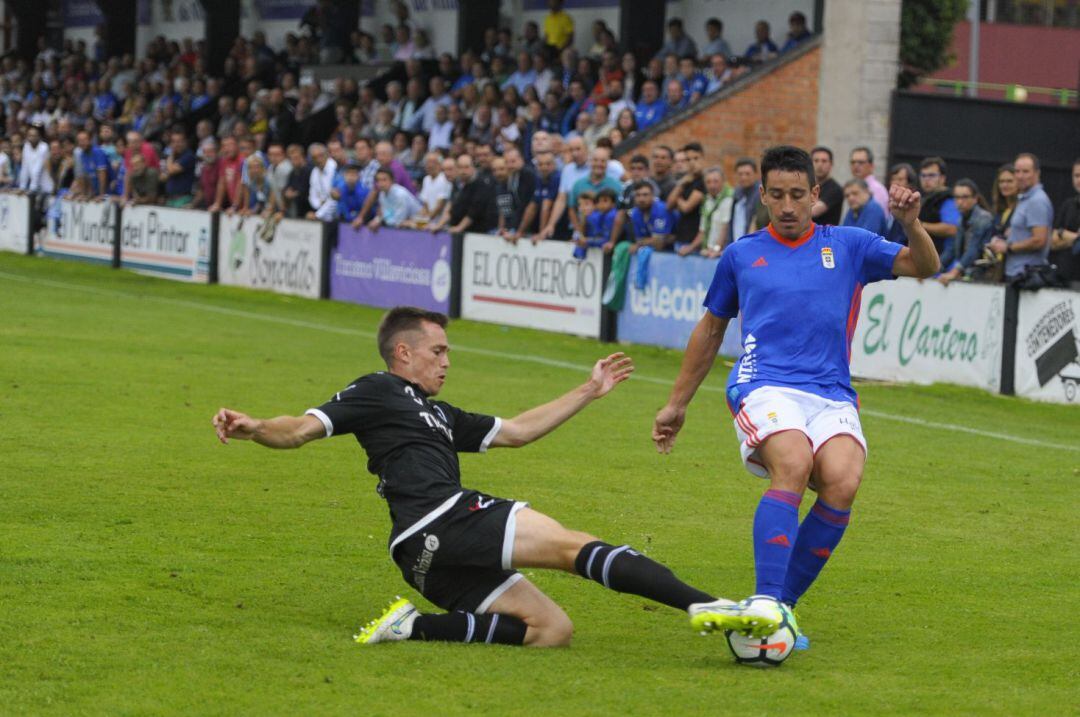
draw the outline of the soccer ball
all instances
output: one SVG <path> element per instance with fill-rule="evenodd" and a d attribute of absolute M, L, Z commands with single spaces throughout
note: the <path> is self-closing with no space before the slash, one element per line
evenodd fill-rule
<path fill-rule="evenodd" d="M 778 667 L 786 660 L 793 650 L 797 636 L 795 628 L 789 620 L 787 611 L 780 608 L 778 601 L 769 596 L 752 596 L 745 601 L 751 603 L 760 601 L 767 602 L 775 606 L 784 617 L 778 628 L 772 635 L 762 638 L 753 638 L 731 631 L 725 633 L 728 645 L 737 663 L 758 667 Z"/>

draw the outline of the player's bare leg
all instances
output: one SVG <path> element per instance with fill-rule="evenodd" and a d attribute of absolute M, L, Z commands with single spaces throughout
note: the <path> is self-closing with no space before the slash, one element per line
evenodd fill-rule
<path fill-rule="evenodd" d="M 755 635 L 766 635 L 775 630 L 779 617 L 773 613 L 750 610 L 729 600 L 718 599 L 679 580 L 671 570 L 625 545 L 617 546 L 611 545 L 587 533 L 567 529 L 550 517 L 525 507 L 517 515 L 512 562 L 515 568 L 527 567 L 556 569 L 576 574 L 595 581 L 612 590 L 638 595 L 690 613 L 695 627 L 700 630 L 731 629 Z"/>
<path fill-rule="evenodd" d="M 569 646 L 573 633 L 573 624 L 565 611 L 527 579 L 520 579 L 494 601 L 487 612 L 514 617 L 524 622 L 527 627 L 523 645 L 537 647 L 558 647 Z"/>

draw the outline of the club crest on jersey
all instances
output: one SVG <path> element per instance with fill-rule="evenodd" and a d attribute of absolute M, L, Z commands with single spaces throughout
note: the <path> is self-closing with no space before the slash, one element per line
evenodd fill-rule
<path fill-rule="evenodd" d="M 821 250 L 821 257 L 823 266 L 828 269 L 833 269 L 835 266 L 834 256 L 831 247 L 823 247 Z"/>

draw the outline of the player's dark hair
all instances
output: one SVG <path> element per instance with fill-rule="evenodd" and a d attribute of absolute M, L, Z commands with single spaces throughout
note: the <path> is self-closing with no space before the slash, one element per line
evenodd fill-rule
<path fill-rule="evenodd" d="M 579 202 L 585 200 L 594 203 L 596 202 L 597 197 L 596 193 L 590 190 L 586 190 L 579 193 L 577 199 Z"/>
<path fill-rule="evenodd" d="M 629 164 L 632 166 L 636 164 L 640 165 L 644 165 L 647 170 L 649 166 L 649 161 L 646 155 L 642 154 L 636 154 L 631 157 Z M 1077 161 L 1080 163 L 1080 160 Z"/>
<path fill-rule="evenodd" d="M 810 152 L 811 158 L 815 154 L 821 152 L 826 153 L 830 160 L 831 164 L 834 160 L 834 156 L 832 150 L 828 147 L 822 145 L 818 145 L 813 148 Z"/>
<path fill-rule="evenodd" d="M 386 176 L 392 181 L 394 181 L 394 177 L 393 173 L 389 168 L 385 167 L 380 167 L 376 172 L 376 176 L 381 174 Z"/>
<path fill-rule="evenodd" d="M 744 166 L 749 166 L 752 170 L 757 171 L 757 164 L 755 160 L 751 158 L 747 157 L 742 157 L 737 160 L 735 164 L 735 168 L 737 169 Z"/>
<path fill-rule="evenodd" d="M 597 199 L 603 198 L 607 198 L 613 201 L 613 202 L 617 202 L 618 198 L 615 190 L 610 187 L 603 187 L 597 194 Z"/>
<path fill-rule="evenodd" d="M 700 154 L 704 154 L 704 150 L 702 145 L 698 142 L 694 141 L 686 144 L 682 149 L 683 152 L 694 151 Z"/>
<path fill-rule="evenodd" d="M 635 194 L 640 190 L 644 188 L 649 189 L 651 193 L 654 187 L 650 182 L 643 180 L 635 182 L 632 186 L 632 192 Z"/>
<path fill-rule="evenodd" d="M 658 145 L 654 148 L 663 151 L 667 153 L 670 159 L 674 160 L 675 156 L 675 152 L 670 146 L 664 145 Z"/>
<path fill-rule="evenodd" d="M 899 163 L 891 167 L 886 178 L 891 182 L 892 178 L 898 173 L 903 172 L 909 188 L 917 188 L 918 184 L 916 171 L 912 165 L 908 163 Z"/>
<path fill-rule="evenodd" d="M 981 193 L 978 186 L 975 181 L 969 178 L 962 178 L 954 183 L 954 189 L 960 187 L 967 189 L 972 193 L 978 205 L 984 209 L 990 210 L 990 206 L 987 200 Z"/>
<path fill-rule="evenodd" d="M 761 165 L 761 184 L 767 188 L 767 182 L 768 174 L 773 170 L 805 174 L 809 185 L 813 187 L 815 183 L 815 176 L 810 155 L 800 148 L 787 145 L 779 145 L 767 149 L 763 155 Z"/>
<path fill-rule="evenodd" d="M 941 174 L 947 176 L 947 165 L 944 159 L 938 156 L 932 156 L 924 159 L 920 164 L 920 170 L 932 167 L 937 167 Z"/>
<path fill-rule="evenodd" d="M 392 360 L 397 337 L 401 332 L 418 330 L 423 322 L 432 322 L 445 329 L 450 321 L 445 314 L 410 306 L 399 306 L 391 309 L 385 314 L 378 328 L 377 337 L 379 353 L 389 368 Z"/>

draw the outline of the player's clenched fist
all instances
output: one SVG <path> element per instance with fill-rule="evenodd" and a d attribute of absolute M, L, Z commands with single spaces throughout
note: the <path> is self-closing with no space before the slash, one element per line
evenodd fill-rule
<path fill-rule="evenodd" d="M 212 422 L 219 439 L 223 444 L 227 444 L 230 437 L 249 441 L 254 435 L 256 428 L 256 421 L 245 414 L 222 407 L 213 417 Z"/>
<path fill-rule="evenodd" d="M 921 197 L 920 192 L 894 184 L 890 189 L 889 196 L 889 212 L 906 227 L 918 219 L 921 208 Z"/>

